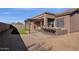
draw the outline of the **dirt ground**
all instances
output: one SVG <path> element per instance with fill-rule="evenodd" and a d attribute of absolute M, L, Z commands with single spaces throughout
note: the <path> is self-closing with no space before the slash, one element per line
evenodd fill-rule
<path fill-rule="evenodd" d="M 33 33 L 25 35 L 21 35 L 21 37 L 23 40 L 25 44 L 26 45 L 27 45 L 29 51 L 78 51 L 79 49 L 79 32 L 77 32 L 69 34 L 57 36 L 55 36 L 52 34 L 43 33 L 39 32 L 34 32 L 36 33 Z"/>

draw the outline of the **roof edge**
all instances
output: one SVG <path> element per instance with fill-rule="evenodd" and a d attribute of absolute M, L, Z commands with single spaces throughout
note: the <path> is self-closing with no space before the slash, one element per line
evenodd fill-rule
<path fill-rule="evenodd" d="M 34 18 L 41 15 L 46 14 L 48 14 L 56 16 L 56 14 L 48 12 L 42 12 L 44 13 L 40 13 L 39 15 L 31 17 Z"/>

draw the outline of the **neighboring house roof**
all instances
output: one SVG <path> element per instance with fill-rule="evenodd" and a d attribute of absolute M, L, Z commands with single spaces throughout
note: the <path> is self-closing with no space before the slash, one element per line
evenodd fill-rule
<path fill-rule="evenodd" d="M 79 11 L 79 8 L 73 8 L 71 9 L 70 9 L 60 13 L 56 13 L 55 15 L 55 13 L 45 12 L 33 17 L 27 20 L 24 21 L 26 21 L 30 20 L 41 15 L 46 14 L 53 15 L 57 17 L 67 15 L 71 14 L 76 11 Z"/>

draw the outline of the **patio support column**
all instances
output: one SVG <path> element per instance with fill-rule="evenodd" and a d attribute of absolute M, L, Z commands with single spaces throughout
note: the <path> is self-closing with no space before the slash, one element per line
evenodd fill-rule
<path fill-rule="evenodd" d="M 40 27 L 44 27 L 42 25 L 42 21 L 40 21 Z"/>
<path fill-rule="evenodd" d="M 48 26 L 48 23 L 47 14 L 44 14 L 44 26 Z"/>
<path fill-rule="evenodd" d="M 54 22 L 54 27 L 56 27 L 56 18 Z"/>
<path fill-rule="evenodd" d="M 25 22 L 25 31 L 26 29 L 26 20 Z"/>
<path fill-rule="evenodd" d="M 32 20 L 31 27 L 32 31 L 34 31 L 34 22 Z"/>

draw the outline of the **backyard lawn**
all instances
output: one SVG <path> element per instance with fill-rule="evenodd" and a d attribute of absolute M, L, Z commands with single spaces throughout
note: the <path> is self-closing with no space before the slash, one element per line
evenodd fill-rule
<path fill-rule="evenodd" d="M 28 29 L 25 30 L 23 27 L 22 29 L 18 29 L 18 32 L 21 34 L 27 34 L 28 33 Z"/>

